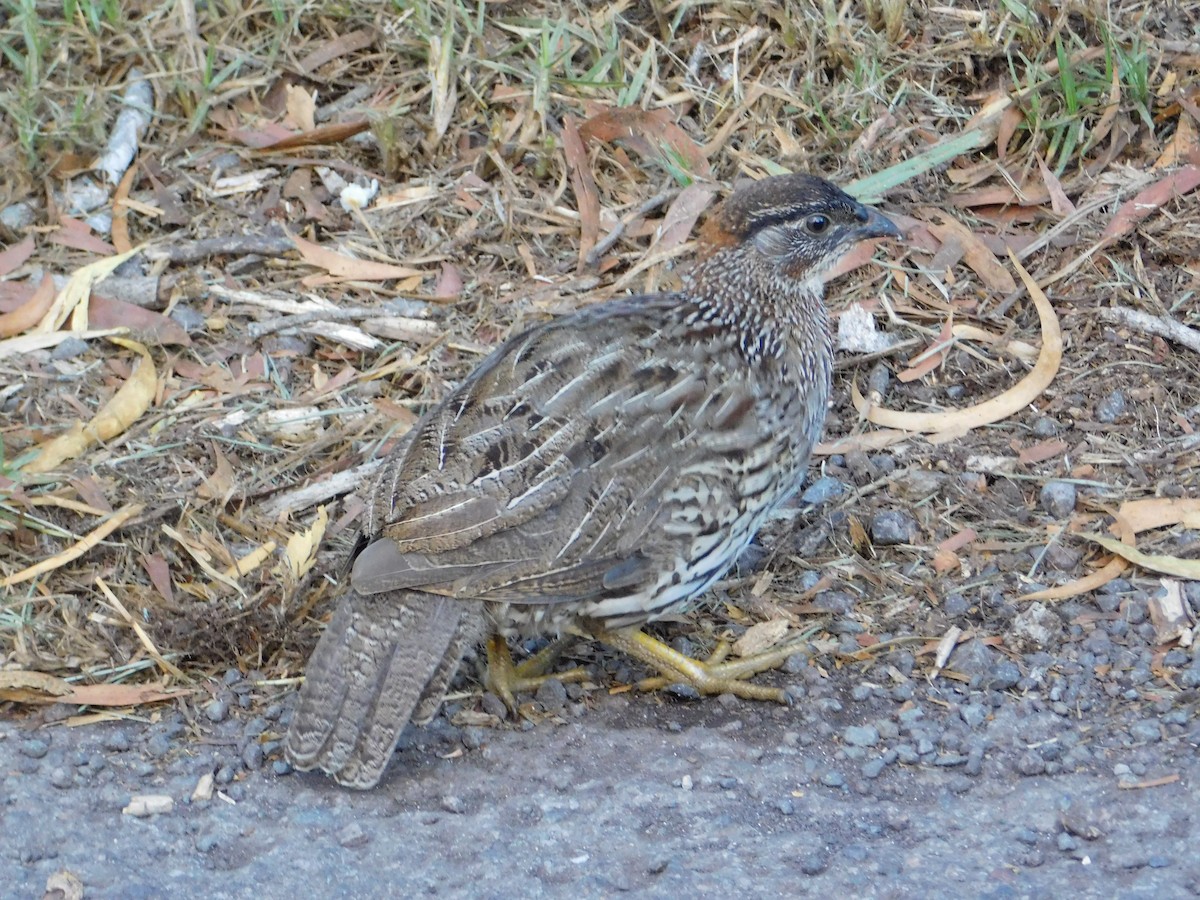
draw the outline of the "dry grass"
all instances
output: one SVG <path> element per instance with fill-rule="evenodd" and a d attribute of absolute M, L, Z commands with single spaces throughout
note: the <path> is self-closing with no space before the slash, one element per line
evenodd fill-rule
<path fill-rule="evenodd" d="M 155 396 L 127 427 L 43 476 L 27 469 L 39 443 L 95 413 L 132 376 L 138 354 L 98 338 L 74 356 L 41 349 L 0 360 L 0 579 L 49 559 L 48 572 L 10 585 L 0 602 L 0 655 L 10 664 L 99 682 L 179 669 L 186 680 L 232 666 L 294 676 L 313 642 L 362 506 L 345 488 L 300 506 L 291 492 L 367 465 L 510 330 L 619 292 L 660 289 L 689 250 L 685 231 L 711 196 L 699 189 L 786 170 L 813 170 L 845 183 L 897 166 L 882 205 L 914 219 L 914 242 L 891 267 L 870 266 L 843 282 L 838 302 L 869 301 L 887 331 L 926 343 L 948 317 L 1036 343 L 1038 317 L 1023 295 L 998 291 L 959 248 L 925 228 L 941 212 L 964 222 L 998 261 L 1013 247 L 1042 282 L 1064 272 L 1098 241 L 1120 205 L 1163 174 L 1147 170 L 1172 146 L 1195 164 L 1199 57 L 1177 36 L 1198 34 L 1200 15 L 1147 3 L 936 7 L 890 0 L 855 3 L 400 3 L 126 4 L 69 3 L 69 17 L 28 0 L 8 0 L 0 38 L 10 76 L 0 91 L 0 206 L 29 201 L 33 225 L 0 233 L 7 243 L 33 234 L 35 254 L 7 277 L 0 313 L 17 306 L 38 269 L 68 275 L 99 257 L 62 237 L 62 189 L 101 150 L 134 69 L 151 79 L 157 106 L 131 189 L 130 240 L 159 247 L 148 305 L 193 326 L 189 341 L 152 316 L 134 327 L 155 365 Z M 909 440 L 895 454 L 907 467 L 959 474 L 974 456 L 1015 457 L 1041 416 L 1088 426 L 1050 460 L 1015 467 L 985 491 L 916 495 L 862 452 L 825 460 L 828 471 L 863 486 L 843 507 L 853 521 L 886 504 L 915 512 L 921 537 L 905 549 L 863 547 L 843 512 L 813 553 L 779 553 L 773 583 L 758 590 L 774 610 L 800 609 L 815 569 L 862 599 L 857 613 L 869 634 L 936 633 L 940 597 L 1015 592 L 1047 536 L 1032 499 L 1048 477 L 1073 477 L 1096 503 L 1193 490 L 1188 437 L 1199 406 L 1195 358 L 1145 336 L 1105 328 L 1093 310 L 1114 303 L 1194 321 L 1199 217 L 1195 195 L 1183 192 L 1060 278 L 1050 290 L 1067 336 L 1063 369 L 1032 410 L 944 446 Z M 960 341 L 931 374 L 892 389 L 888 404 L 915 410 L 968 404 L 1008 389 L 1026 365 L 996 349 Z M 229 242 L 220 253 L 185 257 L 183 243 L 200 238 L 279 234 L 280 224 L 327 250 L 416 272 L 372 279 L 360 267 L 328 279 L 315 253 Z M 1000 96 L 1014 99 L 993 140 L 931 166 L 923 153 L 962 132 L 983 102 Z M 326 166 L 345 178 L 378 179 L 388 203 L 353 215 L 340 208 L 317 169 Z M 317 127 L 366 120 L 369 131 L 254 151 L 312 116 Z M 865 377 L 843 366 L 829 435 L 861 432 L 844 379 Z M 968 527 L 980 535 L 951 570 L 931 568 L 935 545 Z M 1134 403 L 1118 426 L 1094 428 L 1096 402 L 1120 385 Z M 142 508 L 78 558 L 57 557 L 122 508 Z M 285 301 L 334 303 L 342 333 Z M 261 170 L 260 184 L 223 194 L 218 179 Z M 234 564 L 259 550 L 257 566 L 239 575 Z M 890 358 L 898 371 L 916 350 Z"/>

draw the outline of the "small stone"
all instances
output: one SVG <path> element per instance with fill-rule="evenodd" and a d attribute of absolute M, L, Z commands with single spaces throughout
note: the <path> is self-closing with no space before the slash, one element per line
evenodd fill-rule
<path fill-rule="evenodd" d="M 1035 776 L 1044 774 L 1046 769 L 1046 764 L 1040 755 L 1032 751 L 1027 751 L 1019 757 L 1016 763 L 1016 769 L 1018 773 L 1024 776 Z"/>
<path fill-rule="evenodd" d="M 1062 631 L 1062 620 L 1049 607 L 1039 602 L 1032 602 L 1015 616 L 1011 626 L 1012 635 L 1021 649 L 1042 649 L 1057 644 L 1057 640 Z"/>
<path fill-rule="evenodd" d="M 1008 660 L 1003 660 L 990 668 L 985 679 L 986 688 L 997 691 L 1009 690 L 1017 685 L 1021 677 L 1020 669 L 1016 664 Z"/>
<path fill-rule="evenodd" d="M 1034 424 L 1032 429 L 1034 436 L 1044 439 L 1055 436 L 1059 431 L 1059 423 L 1053 418 L 1044 416 L 1038 419 Z"/>
<path fill-rule="evenodd" d="M 878 745 L 880 738 L 879 733 L 875 727 L 868 725 L 866 726 L 848 726 L 843 733 L 843 739 L 846 744 L 857 747 L 872 747 Z"/>
<path fill-rule="evenodd" d="M 1149 854 L 1137 848 L 1117 849 L 1110 858 L 1110 864 L 1115 868 L 1127 869 L 1131 870 L 1147 867 L 1149 860 Z"/>
<path fill-rule="evenodd" d="M 803 506 L 818 506 L 844 494 L 847 488 L 841 481 L 830 476 L 823 476 L 813 481 L 803 492 L 800 499 Z"/>
<path fill-rule="evenodd" d="M 171 310 L 169 317 L 190 334 L 201 332 L 206 329 L 207 319 L 201 312 L 185 304 L 178 304 Z"/>
<path fill-rule="evenodd" d="M 224 785 L 228 785 L 233 781 L 235 774 L 233 770 L 230 766 L 226 765 L 219 768 L 214 777 L 217 784 Z"/>
<path fill-rule="evenodd" d="M 159 733 L 151 736 L 146 742 L 146 752 L 153 757 L 160 758 L 167 755 L 170 750 L 171 744 L 170 739 L 164 734 Z"/>
<path fill-rule="evenodd" d="M 1127 401 L 1124 393 L 1119 390 L 1114 390 L 1101 401 L 1096 408 L 1096 419 L 1102 423 L 1112 423 L 1125 414 L 1127 407 Z"/>
<path fill-rule="evenodd" d="M 54 768 L 51 772 L 49 778 L 50 784 L 54 787 L 60 789 L 65 789 L 73 786 L 74 782 L 74 776 L 70 769 L 62 766 Z"/>
<path fill-rule="evenodd" d="M 281 759 L 273 761 L 272 766 L 273 773 L 277 776 L 284 776 L 289 775 L 294 771 L 292 765 L 286 760 Z"/>
<path fill-rule="evenodd" d="M 1053 517 L 1063 520 L 1075 510 L 1077 494 L 1074 484 L 1062 481 L 1050 481 L 1042 489 L 1039 496 L 1040 506 Z"/>
<path fill-rule="evenodd" d="M 1129 729 L 1131 737 L 1136 741 L 1142 743 L 1158 743 L 1161 739 L 1161 728 L 1158 721 L 1154 719 L 1142 719 L 1132 724 Z"/>
<path fill-rule="evenodd" d="M 902 510 L 883 510 L 872 518 L 870 530 L 872 543 L 877 546 L 894 546 L 914 543 L 917 539 L 919 532 L 918 524 L 912 516 Z"/>
<path fill-rule="evenodd" d="M 164 795 L 135 795 L 131 797 L 128 805 L 122 810 L 122 814 L 142 818 L 157 814 L 169 813 L 173 810 L 174 802 L 170 796 Z"/>
<path fill-rule="evenodd" d="M 124 730 L 120 729 L 116 729 L 105 736 L 104 743 L 104 749 L 114 752 L 124 752 L 129 750 L 131 745 L 128 736 Z"/>
<path fill-rule="evenodd" d="M 881 775 L 886 766 L 886 762 L 881 756 L 867 761 L 863 765 L 860 770 L 864 777 L 870 779 L 875 779 Z"/>
<path fill-rule="evenodd" d="M 222 722 L 227 718 L 229 711 L 229 703 L 227 699 L 223 698 L 215 698 L 204 705 L 204 711 L 206 717 L 211 721 L 215 723 Z"/>
<path fill-rule="evenodd" d="M 236 669 L 231 669 L 227 670 L 223 677 L 223 681 L 226 686 L 231 686 L 242 680 L 242 674 Z"/>
<path fill-rule="evenodd" d="M 508 709 L 502 700 L 497 696 L 489 691 L 483 694 L 481 700 L 481 705 L 484 712 L 496 717 L 502 721 L 506 719 L 508 715 Z"/>
<path fill-rule="evenodd" d="M 208 853 L 215 849 L 219 844 L 219 839 L 217 835 L 214 831 L 207 831 L 195 837 L 195 846 L 198 852 L 203 853 Z"/>
<path fill-rule="evenodd" d="M 823 785 L 834 788 L 839 788 L 845 786 L 845 780 L 841 773 L 832 770 L 826 772 L 822 775 L 820 780 Z"/>
<path fill-rule="evenodd" d="M 969 703 L 959 708 L 959 714 L 965 724 L 972 728 L 976 728 L 983 724 L 987 718 L 987 710 L 982 704 L 976 703 Z"/>
<path fill-rule="evenodd" d="M 564 708 L 567 701 L 567 692 L 562 682 L 556 678 L 550 678 L 543 682 L 537 689 L 535 693 L 535 700 L 548 712 L 555 712 Z"/>
<path fill-rule="evenodd" d="M 259 769 L 263 765 L 264 759 L 264 755 L 263 746 L 256 740 L 251 740 L 243 749 L 241 756 L 243 764 L 247 770 L 252 771 Z"/>
<path fill-rule="evenodd" d="M 799 866 L 802 873 L 809 876 L 819 875 L 827 869 L 829 862 L 828 857 L 822 853 L 809 853 L 799 859 Z"/>
<path fill-rule="evenodd" d="M 351 822 L 337 833 L 337 841 L 343 847 L 349 849 L 360 847 L 365 845 L 370 842 L 370 837 L 364 830 L 358 822 Z"/>
<path fill-rule="evenodd" d="M 915 502 L 925 501 L 937 494 L 949 478 L 946 474 L 935 470 L 918 467 L 911 467 L 895 474 L 889 490 L 894 496 Z"/>
<path fill-rule="evenodd" d="M 63 340 L 56 345 L 50 353 L 50 359 L 58 361 L 65 360 L 69 360 L 84 354 L 89 350 L 87 341 L 74 337 L 70 337 Z"/>
<path fill-rule="evenodd" d="M 464 813 L 466 809 L 465 805 L 461 798 L 453 795 L 446 795 L 441 798 L 440 804 L 443 810 L 458 815 Z"/>
<path fill-rule="evenodd" d="M 49 745 L 46 741 L 38 739 L 30 739 L 21 742 L 18 746 L 19 753 L 24 756 L 33 759 L 40 759 L 46 756 L 49 749 Z"/>
<path fill-rule="evenodd" d="M 21 201 L 6 207 L 0 211 L 0 224 L 14 232 L 19 232 L 33 225 L 37 217 L 33 207 L 29 202 Z"/>
<path fill-rule="evenodd" d="M 971 776 L 978 776 L 982 771 L 982 764 L 984 756 L 984 751 L 982 746 L 973 746 L 968 753 L 966 762 L 964 766 L 964 774 Z"/>

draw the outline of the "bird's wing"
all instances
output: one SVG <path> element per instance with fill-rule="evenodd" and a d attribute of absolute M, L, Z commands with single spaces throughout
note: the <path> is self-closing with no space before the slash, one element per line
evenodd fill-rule
<path fill-rule="evenodd" d="M 442 403 L 419 422 L 405 448 L 389 460 L 376 481 L 368 530 L 372 536 L 355 560 L 351 583 L 364 594 L 413 587 L 449 595 L 530 603 L 587 599 L 625 590 L 661 570 L 663 556 L 674 556 L 673 537 L 663 526 L 664 503 L 699 456 L 719 455 L 746 441 L 739 423 L 744 416 L 739 372 L 681 362 L 680 346 L 664 348 L 656 304 L 669 304 L 672 299 L 655 297 L 615 304 L 536 328 L 505 343 Z M 723 426 L 730 446 L 721 447 Z"/>

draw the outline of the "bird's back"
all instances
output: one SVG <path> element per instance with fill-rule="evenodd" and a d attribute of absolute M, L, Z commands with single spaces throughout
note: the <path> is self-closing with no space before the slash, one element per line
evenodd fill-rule
<path fill-rule="evenodd" d="M 752 360 L 735 330 L 703 320 L 689 295 L 673 294 L 607 304 L 531 330 L 505 343 L 464 383 L 418 423 L 408 443 L 387 462 L 377 482 L 367 532 L 376 538 L 356 560 L 353 581 L 358 590 L 370 593 L 407 587 L 509 605 L 508 619 L 519 628 L 580 615 L 617 625 L 651 619 L 691 600 L 726 571 L 776 504 L 797 486 L 824 413 L 828 390 L 827 361 L 786 354 Z"/>

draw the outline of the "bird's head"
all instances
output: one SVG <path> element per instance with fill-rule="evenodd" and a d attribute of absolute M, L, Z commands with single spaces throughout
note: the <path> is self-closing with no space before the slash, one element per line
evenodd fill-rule
<path fill-rule="evenodd" d="M 824 179 L 806 174 L 790 174 L 765 178 L 737 188 L 706 226 L 701 238 L 715 250 L 724 247 L 738 247 L 758 253 L 788 277 L 807 281 L 819 278 L 834 265 L 841 256 L 860 241 L 873 238 L 898 238 L 902 236 L 895 224 L 877 211 L 864 205 Z"/>

